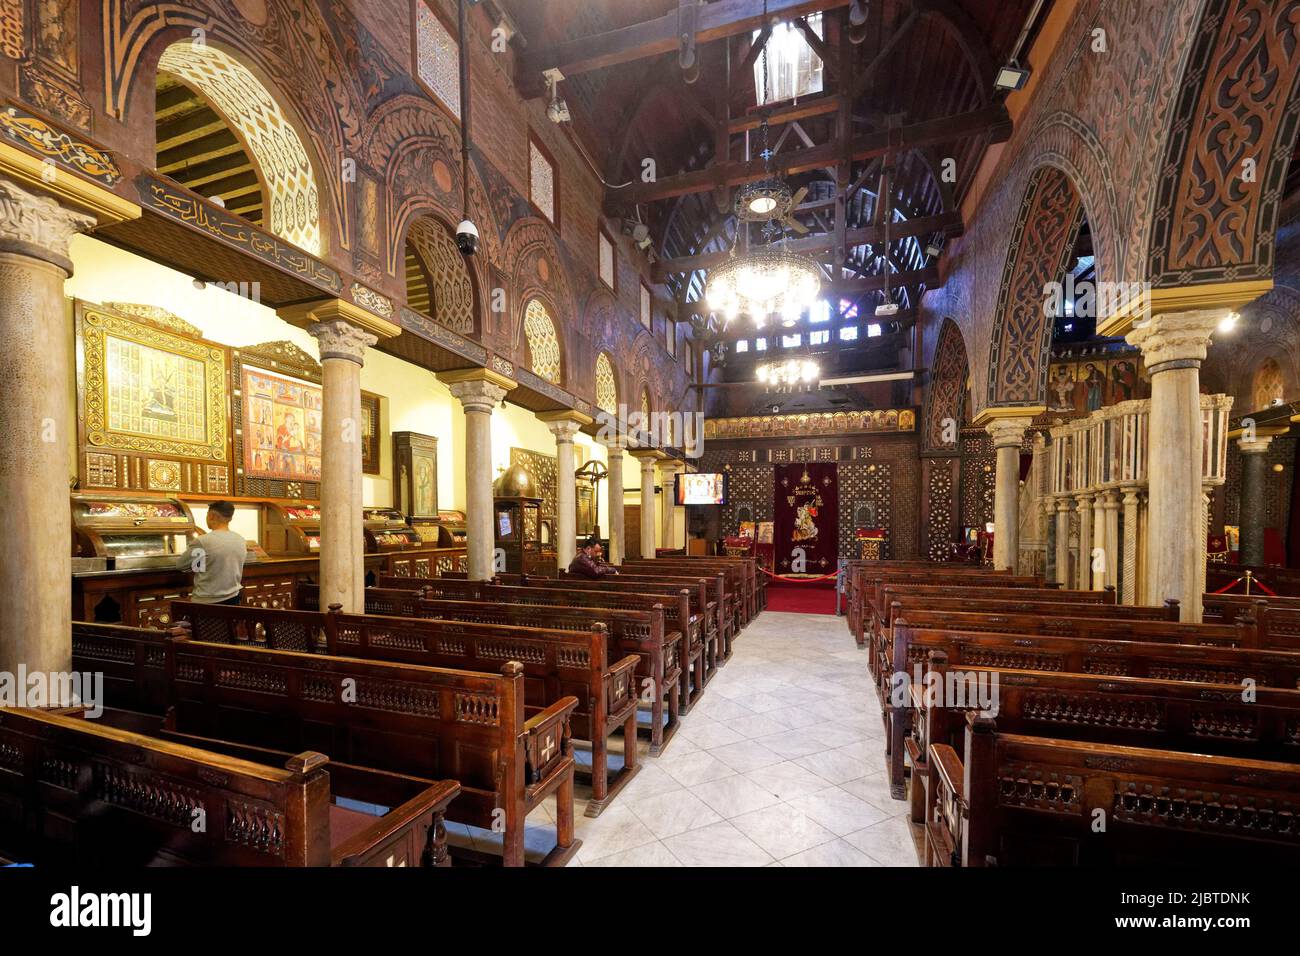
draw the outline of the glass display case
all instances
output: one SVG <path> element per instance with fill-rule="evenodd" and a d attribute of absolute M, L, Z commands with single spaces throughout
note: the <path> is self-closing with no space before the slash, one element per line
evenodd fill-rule
<path fill-rule="evenodd" d="M 320 552 L 321 514 L 319 505 L 300 502 L 285 502 L 269 501 L 264 504 L 263 534 L 266 551 L 272 555 L 316 555 Z"/>
<path fill-rule="evenodd" d="M 494 533 L 496 546 L 505 554 L 505 573 L 527 573 L 539 571 L 545 564 L 541 523 L 541 497 L 536 494 L 536 481 L 522 465 L 516 464 L 507 469 L 494 484 Z"/>
<path fill-rule="evenodd" d="M 72 496 L 73 544 L 74 571 L 117 570 L 174 567 L 197 531 L 193 516 L 188 507 L 178 499 L 107 495 L 77 494 Z"/>
<path fill-rule="evenodd" d="M 365 508 L 363 512 L 365 543 L 365 553 L 380 553 L 418 549 L 425 546 L 422 536 L 406 522 L 399 510 L 390 508 Z"/>

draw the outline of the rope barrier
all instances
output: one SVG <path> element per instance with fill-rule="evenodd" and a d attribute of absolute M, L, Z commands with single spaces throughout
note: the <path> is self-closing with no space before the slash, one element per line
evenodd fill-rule
<path fill-rule="evenodd" d="M 759 569 L 763 573 L 776 580 L 785 581 L 791 583 L 813 583 L 832 579 L 839 577 L 839 570 L 819 577 L 803 578 L 794 578 L 776 574 L 760 566 Z"/>
<path fill-rule="evenodd" d="M 1263 592 L 1269 596 L 1277 596 L 1276 592 L 1265 584 L 1262 580 L 1252 574 L 1254 573 L 1247 572 L 1226 585 L 1209 593 L 1216 594 L 1223 594 L 1228 592 L 1240 583 L 1249 579 L 1249 583 L 1255 585 Z"/>

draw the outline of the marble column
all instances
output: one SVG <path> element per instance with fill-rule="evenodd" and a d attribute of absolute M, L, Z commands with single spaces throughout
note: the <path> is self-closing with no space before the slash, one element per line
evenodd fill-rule
<path fill-rule="evenodd" d="M 439 374 L 439 379 L 448 384 L 451 393 L 463 406 L 465 417 L 465 467 L 466 489 L 467 568 L 469 580 L 489 580 L 495 573 L 495 548 L 491 427 L 491 413 L 515 384 L 512 380 L 486 369 L 474 369 Z"/>
<path fill-rule="evenodd" d="M 1201 580 L 1204 574 L 1205 543 L 1202 495 L 1202 421 L 1199 390 L 1199 369 L 1210 343 L 1210 336 L 1224 315 L 1219 309 L 1158 314 L 1127 335 L 1128 342 L 1140 348 L 1152 381 L 1149 426 L 1148 474 L 1152 477 L 1149 489 L 1147 551 L 1147 586 L 1144 603 L 1157 604 L 1174 597 L 1181 602 L 1181 621 L 1195 623 L 1201 620 Z"/>
<path fill-rule="evenodd" d="M 321 458 L 321 523 L 320 578 L 321 608 L 338 603 L 347 614 L 364 612 L 364 524 L 363 519 L 360 375 L 366 349 L 376 344 L 379 338 L 342 319 L 331 319 L 311 324 L 307 330 L 318 340 L 322 369 Z"/>
<path fill-rule="evenodd" d="M 1096 492 L 1093 497 L 1093 533 L 1092 538 L 1094 552 L 1101 551 L 1100 562 L 1095 560 L 1098 555 L 1094 554 L 1093 568 L 1091 579 L 1091 590 L 1103 590 L 1105 579 L 1111 555 L 1106 551 L 1106 533 L 1105 522 L 1106 514 L 1104 508 L 1105 497 L 1103 492 Z"/>
<path fill-rule="evenodd" d="M 663 457 L 663 453 L 653 450 L 639 450 L 631 453 L 640 461 L 641 470 L 640 513 L 640 546 L 642 558 L 655 558 L 655 541 L 656 533 L 654 488 L 656 479 L 656 462 Z"/>
<path fill-rule="evenodd" d="M 661 463 L 660 467 L 662 491 L 661 496 L 663 513 L 662 518 L 662 547 L 669 549 L 676 549 L 676 519 L 675 476 L 684 470 L 684 463 L 669 459 Z"/>
<path fill-rule="evenodd" d="M 1011 568 L 1014 572 L 1017 566 L 1019 545 L 1019 491 L 1020 451 L 1025 432 L 1032 419 L 1025 416 L 995 418 L 986 427 L 993 440 L 996 453 L 995 491 L 994 500 L 994 530 L 993 569 Z"/>
<path fill-rule="evenodd" d="M 1076 588 L 1083 590 L 1092 590 L 1093 537 L 1094 525 L 1092 493 L 1076 495 L 1079 518 L 1079 547 Z"/>
<path fill-rule="evenodd" d="M 625 507 L 623 469 L 625 454 L 625 441 L 621 439 L 610 439 L 602 441 L 607 451 L 607 502 L 609 514 L 606 523 L 609 546 L 606 558 L 607 562 L 614 565 L 621 564 L 624 556 L 625 539 L 624 512 Z"/>
<path fill-rule="evenodd" d="M 1138 570 L 1140 558 L 1138 547 L 1140 518 L 1139 514 L 1140 500 L 1138 487 L 1130 485 L 1123 488 L 1122 504 L 1123 508 L 1122 577 L 1120 596 L 1123 603 L 1131 605 L 1138 605 Z"/>
<path fill-rule="evenodd" d="M 557 442 L 557 491 L 556 495 L 557 515 L 556 541 L 557 563 L 560 568 L 567 568 L 576 554 L 576 505 L 575 452 L 573 439 L 582 426 L 593 422 L 590 417 L 575 411 L 566 410 L 558 412 L 539 414 L 538 418 L 546 423 Z"/>
<path fill-rule="evenodd" d="M 1042 499 L 1043 505 L 1043 513 L 1045 548 L 1044 567 L 1044 580 L 1049 582 L 1057 580 L 1057 539 L 1056 500 L 1048 495 Z"/>
<path fill-rule="evenodd" d="M 1249 440 L 1244 437 L 1237 441 L 1241 456 L 1241 476 L 1238 523 L 1240 529 L 1239 560 L 1242 565 L 1255 566 L 1264 564 L 1264 539 L 1268 469 L 1267 453 L 1273 437 L 1256 435 Z"/>
<path fill-rule="evenodd" d="M 1062 495 L 1056 499 L 1055 532 L 1056 536 L 1055 543 L 1056 554 L 1055 561 L 1056 573 L 1054 581 L 1059 582 L 1062 587 L 1067 588 L 1071 585 L 1070 566 L 1070 523 L 1071 501 L 1070 496 Z"/>
<path fill-rule="evenodd" d="M 1103 522 L 1103 545 L 1106 563 L 1099 587 L 1111 586 L 1118 589 L 1119 579 L 1119 513 L 1120 505 L 1118 493 L 1112 489 L 1102 493 Z"/>
<path fill-rule="evenodd" d="M 0 177 L 0 299 L 5 306 L 0 326 L 0 382 L 4 382 L 0 413 L 0 432 L 6 439 L 0 459 L 0 523 L 5 533 L 5 546 L 0 549 L 0 577 L 5 591 L 0 604 L 0 671 L 67 672 L 71 665 L 71 605 L 68 597 L 71 579 L 70 450 L 76 441 L 72 341 L 63 284 L 73 269 L 68 253 L 71 236 L 95 224 L 95 219 Z"/>

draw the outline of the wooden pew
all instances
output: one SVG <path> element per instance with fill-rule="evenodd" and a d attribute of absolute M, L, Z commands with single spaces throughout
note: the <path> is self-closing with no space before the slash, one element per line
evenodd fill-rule
<path fill-rule="evenodd" d="M 760 600 L 765 599 L 765 588 L 760 588 L 761 573 L 757 569 L 757 562 L 752 559 L 721 559 L 697 557 L 693 558 L 661 558 L 653 559 L 625 558 L 620 568 L 638 573 L 655 572 L 662 569 L 670 573 L 678 569 L 689 573 L 708 572 L 721 572 L 727 575 L 727 592 L 733 599 L 733 631 L 737 633 L 757 615 L 760 609 Z"/>
<path fill-rule="evenodd" d="M 612 581 L 622 584 L 644 584 L 654 588 L 663 585 L 700 589 L 706 616 L 706 638 L 717 647 L 715 664 L 720 664 L 730 659 L 735 632 L 734 621 L 734 594 L 727 589 L 726 574 L 720 571 L 711 575 L 700 575 L 649 573 L 637 573 L 634 569 L 620 572 Z M 588 583 L 592 580 L 570 574 L 562 568 L 557 575 L 557 581 Z M 527 586 L 523 576 L 500 575 L 503 584 Z"/>
<path fill-rule="evenodd" d="M 505 661 L 522 662 L 525 679 L 525 715 L 537 714 L 571 696 L 578 702 L 570 718 L 573 736 L 591 742 L 593 794 L 585 814 L 597 817 L 640 770 L 636 750 L 636 655 L 629 655 L 614 663 L 607 661 L 608 637 L 604 625 L 596 623 L 583 632 L 430 619 L 343 614 L 335 604 L 326 613 L 173 602 L 173 616 L 180 626 L 189 625 L 196 640 L 226 644 L 328 654 L 332 656 L 492 673 Z M 623 768 L 610 772 L 609 737 L 621 728 L 626 738 Z M 314 629 L 317 641 L 304 644 L 303 637 L 311 638 Z"/>
<path fill-rule="evenodd" d="M 1217 864 L 1239 867 L 1242 860 L 1295 864 L 1300 857 L 1300 767 L 1251 759 L 1177 753 L 1155 749 L 1024 736 L 999 732 L 997 721 L 972 714 L 967 717 L 963 756 L 947 745 L 936 744 L 930 749 L 937 795 L 925 826 L 927 864 L 937 866 Z M 1098 817 L 1106 819 L 1104 830 L 1094 826 Z"/>
<path fill-rule="evenodd" d="M 1203 598 L 1203 621 L 1228 623 L 1249 617 L 1253 618 L 1258 629 L 1262 646 L 1283 648 L 1300 648 L 1300 598 L 1205 594 Z"/>
<path fill-rule="evenodd" d="M 645 558 L 624 556 L 623 564 L 634 563 L 647 564 L 661 561 L 682 563 L 689 566 L 700 564 L 707 566 L 716 566 L 740 569 L 747 587 L 745 593 L 753 598 L 748 615 L 750 620 L 766 607 L 766 596 L 767 578 L 762 572 L 756 557 L 719 555 L 703 556 L 675 555 L 677 556 L 664 556 L 653 558 Z"/>
<path fill-rule="evenodd" d="M 588 592 L 619 594 L 650 594 L 660 596 L 661 600 L 675 597 L 680 601 L 683 591 L 686 596 L 685 611 L 692 630 L 698 633 L 704 648 L 703 684 L 709 683 L 723 657 L 723 650 L 715 612 L 708 607 L 708 591 L 703 579 L 692 579 L 697 583 L 686 586 L 644 579 L 622 582 L 615 579 L 587 580 L 569 577 L 563 579 L 524 575 L 504 574 L 493 579 L 506 586 L 547 589 L 563 593 Z"/>
<path fill-rule="evenodd" d="M 557 844 L 541 865 L 564 866 L 581 845 L 574 835 L 573 801 L 574 767 L 568 721 L 579 701 L 569 696 L 526 720 L 524 665 L 510 660 L 495 674 L 236 646 L 167 637 L 167 668 L 173 701 L 164 724 L 165 730 L 281 750 L 294 750 L 307 744 L 346 762 L 419 777 L 448 777 L 459 781 L 462 791 L 447 809 L 447 819 L 504 833 L 504 865 L 523 866 L 525 817 L 553 793 L 557 799 Z"/>
<path fill-rule="evenodd" d="M 1065 673 L 1135 677 L 1240 685 L 1248 679 L 1260 686 L 1294 689 L 1300 688 L 1300 653 L 1194 644 L 1197 631 L 1219 629 L 1214 625 L 1141 622 L 1133 626 L 1150 631 L 1146 640 L 1126 635 L 1113 639 L 1096 637 L 1100 630 L 1086 636 L 1073 637 L 975 632 L 939 627 L 921 628 L 899 621 L 894 630 L 894 674 L 904 674 L 910 682 L 929 668 L 929 661 L 938 653 L 952 669 L 973 666 Z M 912 766 L 912 820 L 919 823 L 925 818 L 916 781 L 925 777 L 926 750 L 919 741 L 918 724 L 910 713 L 894 714 L 889 695 L 893 685 L 888 677 L 880 682 L 881 703 L 887 715 L 891 780 L 902 780 L 904 752 Z"/>
<path fill-rule="evenodd" d="M 1009 575 L 991 576 L 972 574 L 957 577 L 917 572 L 893 572 L 864 577 L 862 581 L 862 604 L 854 635 L 860 646 L 868 645 L 870 632 L 879 630 L 889 600 L 883 592 L 889 587 L 929 588 L 937 593 L 941 591 L 970 593 L 977 589 L 997 588 L 999 592 L 1034 588 L 1041 591 L 1039 578 L 1013 577 Z"/>
<path fill-rule="evenodd" d="M 25 709 L 0 709 L 0 855 L 12 860 L 47 865 L 126 867 L 142 865 L 237 866 L 448 866 L 443 817 L 460 788 L 456 781 L 435 781 L 334 763 L 320 753 L 279 754 L 274 763 L 222 754 L 136 734 L 90 719 Z M 386 810 L 378 816 L 348 806 L 349 800 Z"/>
<path fill-rule="evenodd" d="M 692 620 L 690 595 L 687 588 L 667 597 L 661 595 L 579 589 L 551 590 L 539 587 L 510 586 L 445 577 L 419 579 L 382 577 L 378 583 L 381 588 L 418 591 L 427 598 L 527 605 L 539 607 L 572 606 L 611 609 L 652 611 L 656 609 L 663 615 L 666 638 L 678 633 L 679 668 L 681 672 L 679 709 L 681 714 L 687 714 L 693 704 L 703 692 L 705 681 L 705 645 L 701 620 Z"/>
<path fill-rule="evenodd" d="M 859 646 L 866 646 L 865 629 L 869 615 L 870 600 L 867 593 L 873 586 L 868 584 L 868 579 L 881 575 L 896 574 L 900 575 L 915 574 L 921 576 L 943 573 L 950 580 L 1007 579 L 1010 575 L 1010 569 L 996 570 L 978 565 L 948 564 L 926 561 L 895 560 L 883 561 L 850 560 L 846 566 L 847 614 L 850 630 Z"/>
<path fill-rule="evenodd" d="M 735 565 L 711 565 L 696 561 L 687 562 L 667 561 L 661 564 L 662 559 L 626 561 L 617 568 L 621 579 L 655 579 L 671 581 L 684 577 L 705 576 L 715 583 L 710 588 L 711 594 L 719 595 L 719 626 L 724 631 L 724 645 L 728 647 L 748 622 L 750 597 L 743 567 Z"/>
<path fill-rule="evenodd" d="M 593 623 L 604 624 L 609 636 L 608 659 L 619 659 L 628 654 L 638 655 L 637 673 L 641 702 L 651 705 L 651 721 L 647 729 L 651 755 L 658 755 L 679 729 L 679 685 L 682 680 L 678 646 L 682 634 L 676 631 L 665 637 L 662 605 L 648 611 L 572 606 L 548 606 L 543 610 L 535 604 L 428 599 L 421 592 L 387 588 L 366 588 L 364 593 L 366 614 L 426 618 L 526 627 L 542 627 L 570 631 L 589 631 Z M 311 584 L 299 584 L 296 595 L 296 609 L 319 611 L 319 586 Z M 665 702 L 668 710 L 665 721 Z"/>

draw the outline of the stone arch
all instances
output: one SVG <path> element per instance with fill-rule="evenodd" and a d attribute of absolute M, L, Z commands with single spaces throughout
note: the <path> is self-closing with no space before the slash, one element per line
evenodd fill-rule
<path fill-rule="evenodd" d="M 612 415 L 618 415 L 619 392 L 616 375 L 613 364 L 607 352 L 601 351 L 597 356 L 595 364 L 595 378 L 594 382 L 595 398 L 595 404 L 598 409 Z"/>
<path fill-rule="evenodd" d="M 481 328 L 481 281 L 475 269 L 470 268 L 455 243 L 451 226 L 434 214 L 426 214 L 411 220 L 402 248 L 408 245 L 419 261 L 428 288 L 429 300 L 428 315 L 441 325 L 463 335 L 475 336 Z"/>
<path fill-rule="evenodd" d="M 1153 223 L 1147 261 L 1149 279 L 1155 288 L 1217 283 L 1265 282 L 1272 278 L 1277 227 L 1285 180 L 1300 124 L 1300 40 L 1294 31 L 1300 0 L 1268 3 L 1257 0 L 1206 0 L 1171 112 L 1151 218 Z M 1253 178 L 1243 174 L 1248 165 L 1253 165 Z"/>
<path fill-rule="evenodd" d="M 315 256 L 326 252 L 316 165 L 280 101 L 240 59 L 215 44 L 178 41 L 167 46 L 158 60 L 157 71 L 170 74 L 201 94 L 243 143 L 264 186 L 267 211 L 265 222 L 267 230 Z"/>
<path fill-rule="evenodd" d="M 968 356 L 960 328 L 952 318 L 945 317 L 942 322 L 932 364 L 933 371 L 926 392 L 923 413 L 923 448 L 928 451 L 945 451 L 956 455 L 959 449 L 956 443 L 958 435 L 954 433 L 951 442 L 944 439 L 949 432 L 948 419 L 955 423 L 958 431 L 962 422 L 966 399 L 966 391 L 969 374 Z"/>
<path fill-rule="evenodd" d="M 557 386 L 563 386 L 565 381 L 564 368 L 564 351 L 548 302 L 540 295 L 534 295 L 528 299 L 523 308 L 522 326 L 525 338 L 529 368 L 533 373 Z"/>
<path fill-rule="evenodd" d="M 502 265 L 511 270 L 512 300 L 516 305 L 516 324 L 512 332 L 512 340 L 517 350 L 521 342 L 524 313 L 523 304 L 539 296 L 545 302 L 554 322 L 564 355 L 572 355 L 576 350 L 571 347 L 575 323 L 576 307 L 569 280 L 565 260 L 555 240 L 552 227 L 539 218 L 531 217 L 515 223 L 506 235 L 502 251 Z"/>
<path fill-rule="evenodd" d="M 1044 306 L 1044 285 L 1060 281 L 1085 214 L 1082 198 L 1070 176 L 1058 165 L 1042 164 L 1030 176 L 1013 229 L 999 287 L 989 354 L 986 406 L 1041 406 L 1045 397 L 1052 328 Z"/>

